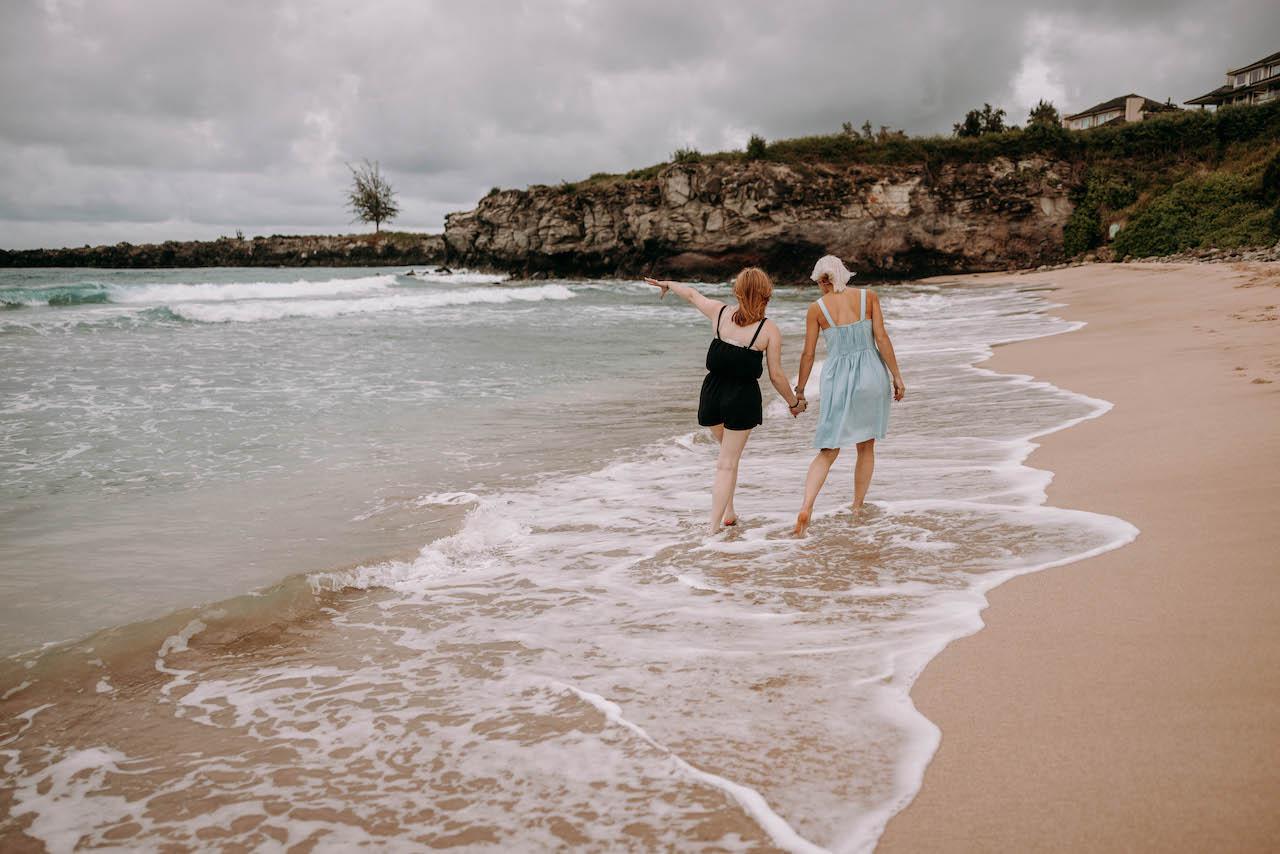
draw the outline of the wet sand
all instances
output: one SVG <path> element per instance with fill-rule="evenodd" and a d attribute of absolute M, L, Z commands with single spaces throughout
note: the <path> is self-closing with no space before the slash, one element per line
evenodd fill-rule
<path fill-rule="evenodd" d="M 1107 415 L 1045 438 L 1028 463 L 1055 472 L 1048 503 L 1120 516 L 1142 529 L 1136 543 L 1085 562 L 1016 579 L 992 592 L 982 631 L 956 642 L 930 663 L 912 693 L 918 708 L 941 728 L 942 742 L 916 799 L 887 826 L 879 851 L 1272 851 L 1280 831 L 1280 526 L 1280 265 L 1142 265 L 1092 265 L 1021 276 L 1027 284 L 1052 284 L 1061 316 L 1089 323 L 1078 332 L 1001 347 L 987 368 L 1030 374 L 1116 404 Z"/>

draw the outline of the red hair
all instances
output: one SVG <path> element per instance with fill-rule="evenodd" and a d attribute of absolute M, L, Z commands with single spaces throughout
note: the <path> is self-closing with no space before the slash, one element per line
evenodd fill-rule
<path fill-rule="evenodd" d="M 762 270 L 756 267 L 749 267 L 742 270 L 737 276 L 734 283 L 734 293 L 738 300 L 738 308 L 730 318 L 737 326 L 746 326 L 763 320 L 767 306 L 772 294 L 773 285 L 768 275 Z"/>

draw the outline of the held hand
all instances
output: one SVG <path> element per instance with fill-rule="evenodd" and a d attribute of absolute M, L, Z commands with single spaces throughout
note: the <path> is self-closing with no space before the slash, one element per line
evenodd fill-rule
<path fill-rule="evenodd" d="M 644 279 L 645 283 L 659 288 L 661 292 L 660 295 L 660 299 L 664 299 L 670 289 L 669 284 L 666 282 L 657 280 L 652 278 L 646 277 Z"/>
<path fill-rule="evenodd" d="M 901 377 L 893 377 L 893 399 L 896 401 L 901 401 L 905 396 L 905 384 Z"/>
<path fill-rule="evenodd" d="M 802 398 L 798 398 L 797 403 L 793 406 L 788 407 L 791 415 L 795 418 L 807 409 L 807 402 Z"/>

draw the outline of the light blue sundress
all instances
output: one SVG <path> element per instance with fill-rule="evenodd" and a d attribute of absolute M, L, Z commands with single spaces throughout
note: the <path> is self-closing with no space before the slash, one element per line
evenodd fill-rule
<path fill-rule="evenodd" d="M 860 321 L 837 326 L 821 298 L 816 302 L 831 326 L 822 331 L 828 353 L 820 377 L 820 412 L 814 443 L 815 448 L 844 448 L 869 439 L 883 439 L 887 432 L 892 385 L 887 368 L 874 342 L 871 322 L 866 315 L 866 289 L 860 289 Z"/>

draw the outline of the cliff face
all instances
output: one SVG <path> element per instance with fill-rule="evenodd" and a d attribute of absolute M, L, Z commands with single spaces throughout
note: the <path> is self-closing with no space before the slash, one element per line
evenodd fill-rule
<path fill-rule="evenodd" d="M 86 267 L 129 268 L 246 266 L 373 266 L 433 263 L 443 257 L 442 236 L 396 232 L 380 235 L 314 236 L 277 236 L 248 239 L 223 238 L 211 241 L 169 241 L 158 244 L 128 244 L 77 248 L 0 251 L 0 267 Z"/>
<path fill-rule="evenodd" d="M 667 165 L 653 179 L 614 179 L 581 185 L 498 192 L 482 200 L 474 210 L 448 216 L 444 237 L 450 263 L 494 267 L 522 274 L 633 275 L 648 273 L 722 279 L 746 264 L 758 264 L 784 280 L 804 278 L 820 255 L 833 252 L 864 274 L 898 276 L 1036 266 L 1061 258 L 1063 226 L 1073 208 L 1066 194 L 1080 177 L 1078 168 L 1065 161 L 1035 157 L 938 166 L 787 165 L 762 161 L 716 161 Z"/>

